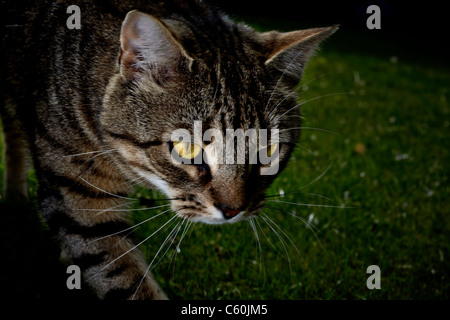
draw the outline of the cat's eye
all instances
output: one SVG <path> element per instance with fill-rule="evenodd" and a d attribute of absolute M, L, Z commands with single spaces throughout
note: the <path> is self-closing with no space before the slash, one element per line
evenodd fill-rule
<path fill-rule="evenodd" d="M 266 148 L 267 156 L 267 157 L 271 158 L 270 157 L 275 154 L 278 148 L 278 143 L 276 143 L 272 144 L 269 148 Z"/>
<path fill-rule="evenodd" d="M 178 142 L 173 142 L 173 148 L 176 153 L 176 154 L 182 158 L 190 160 L 195 158 L 199 155 L 201 151 L 201 147 L 193 143 L 185 142 L 187 141 L 182 141 Z"/>
<path fill-rule="evenodd" d="M 279 146 L 278 143 L 275 143 L 271 145 L 270 146 L 261 148 L 258 152 L 259 154 L 259 161 L 261 161 L 261 158 L 268 159 L 272 158 L 277 152 Z"/>
<path fill-rule="evenodd" d="M 279 143 L 275 143 L 267 147 L 260 148 L 257 152 L 252 155 L 250 162 L 250 170 L 252 170 L 252 164 L 258 163 L 261 166 L 265 166 L 269 165 L 271 161 L 272 161 L 276 158 L 277 154 L 279 151 Z"/>

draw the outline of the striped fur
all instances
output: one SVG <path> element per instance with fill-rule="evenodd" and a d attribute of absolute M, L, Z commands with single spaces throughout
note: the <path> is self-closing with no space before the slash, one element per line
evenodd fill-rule
<path fill-rule="evenodd" d="M 282 116 L 287 113 L 298 113 L 294 88 L 301 78 L 304 65 L 320 41 L 334 32 L 336 28 L 313 29 L 288 33 L 258 33 L 244 24 L 236 24 L 216 8 L 197 1 L 170 1 L 162 2 L 128 1 L 85 1 L 80 5 L 82 29 L 69 30 L 66 26 L 66 9 L 72 2 L 28 1 L 19 3 L 6 1 L 4 29 L 2 61 L 2 115 L 8 145 L 12 155 L 23 156 L 26 145 L 30 148 L 39 183 L 39 197 L 41 212 L 51 229 L 58 234 L 63 251 L 82 269 L 85 279 L 96 291 L 99 298 L 142 299 L 166 299 L 165 294 L 146 271 L 146 263 L 131 240 L 118 235 L 109 236 L 128 227 L 126 216 L 110 209 L 125 202 L 135 180 L 149 188 L 158 188 L 173 200 L 170 207 L 180 217 L 208 223 L 236 222 L 257 214 L 264 204 L 264 192 L 276 176 L 263 176 L 248 164 L 188 165 L 173 164 L 170 157 L 170 135 L 175 129 L 186 128 L 192 132 L 194 121 L 202 121 L 203 129 L 215 128 L 225 133 L 227 129 L 280 129 L 280 169 L 285 166 L 299 135 L 298 130 L 282 130 L 299 126 L 298 118 Z M 23 174 L 11 180 L 12 194 L 23 193 Z M 8 164 L 18 164 L 20 172 L 26 172 L 26 163 L 9 160 Z M 27 139 L 18 138 L 17 132 L 23 132 Z M 231 220 L 225 212 L 234 212 Z"/>

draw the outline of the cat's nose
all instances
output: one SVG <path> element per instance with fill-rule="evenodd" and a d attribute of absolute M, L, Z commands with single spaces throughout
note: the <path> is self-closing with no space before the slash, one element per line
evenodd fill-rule
<path fill-rule="evenodd" d="M 234 217 L 240 212 L 244 209 L 238 208 L 240 209 L 232 209 L 226 206 L 219 206 L 218 208 L 220 209 L 225 219 L 230 219 Z"/>

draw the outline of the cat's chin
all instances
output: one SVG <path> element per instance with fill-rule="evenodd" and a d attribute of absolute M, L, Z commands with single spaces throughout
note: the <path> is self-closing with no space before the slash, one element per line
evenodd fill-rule
<path fill-rule="evenodd" d="M 206 216 L 204 217 L 199 216 L 201 217 L 190 218 L 189 220 L 196 222 L 212 225 L 228 224 L 232 223 L 236 223 L 245 219 L 237 217 L 236 218 L 230 219 L 223 219 L 225 218 L 219 219 L 212 219 Z"/>
<path fill-rule="evenodd" d="M 193 222 L 206 224 L 213 225 L 236 223 L 246 219 L 245 211 L 242 211 L 230 219 L 225 218 L 221 211 L 213 207 L 207 214 L 203 213 L 190 214 L 184 215 L 180 215 L 180 217 L 185 218 Z"/>

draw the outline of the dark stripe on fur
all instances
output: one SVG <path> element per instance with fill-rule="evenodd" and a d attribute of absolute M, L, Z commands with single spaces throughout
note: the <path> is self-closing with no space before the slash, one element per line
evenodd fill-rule
<path fill-rule="evenodd" d="M 69 234 L 77 234 L 82 236 L 86 238 L 98 238 L 108 236 L 124 230 L 130 227 L 127 222 L 121 221 L 111 221 L 91 226 L 85 226 L 81 225 L 62 210 L 56 210 L 52 212 L 47 222 L 50 227 L 55 230 L 63 230 Z M 128 236 L 124 234 L 123 237 Z"/>
<path fill-rule="evenodd" d="M 139 147 L 145 149 L 149 148 L 149 147 L 161 145 L 163 142 L 158 140 L 142 142 L 137 140 L 135 137 L 125 134 L 114 133 L 114 132 L 109 131 L 105 131 L 108 135 L 116 139 L 125 140 L 125 141 L 130 142 Z"/>
<path fill-rule="evenodd" d="M 86 198 L 101 199 L 112 198 L 116 198 L 117 196 L 124 197 L 128 196 L 128 194 L 119 192 L 120 193 L 109 194 L 96 189 L 88 185 L 81 181 L 77 181 L 69 177 L 59 176 L 53 176 L 51 180 L 52 184 L 60 187 L 64 187 L 68 188 L 70 192 L 76 193 L 85 197 Z"/>
<path fill-rule="evenodd" d="M 121 264 L 113 270 L 108 272 L 106 275 L 106 278 L 112 278 L 123 273 L 124 272 L 128 270 L 126 265 L 122 264 Z"/>
<path fill-rule="evenodd" d="M 89 269 L 91 267 L 96 266 L 104 262 L 107 255 L 107 251 L 101 251 L 101 252 L 94 254 L 87 253 L 73 259 L 74 264 L 80 267 L 80 269 L 84 271 L 85 270 Z"/>
<path fill-rule="evenodd" d="M 106 294 L 104 298 L 106 300 L 123 300 L 130 299 L 135 293 L 142 279 L 142 277 L 137 277 L 137 281 L 136 279 L 129 287 L 125 288 L 114 288 L 109 290 Z"/>

